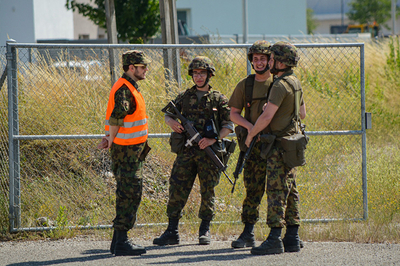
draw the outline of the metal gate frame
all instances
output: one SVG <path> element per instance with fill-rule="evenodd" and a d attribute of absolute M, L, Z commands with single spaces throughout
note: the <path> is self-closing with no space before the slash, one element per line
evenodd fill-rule
<path fill-rule="evenodd" d="M 36 48 L 47 45 L 43 44 L 19 44 L 12 41 L 7 41 L 7 69 L 8 105 L 9 139 L 9 232 L 28 231 L 51 230 L 57 227 L 21 228 L 20 189 L 20 149 L 19 140 L 50 139 L 101 139 L 103 135 L 19 135 L 18 98 L 17 63 L 18 59 L 17 48 Z M 363 202 L 363 217 L 359 219 L 345 219 L 348 220 L 364 220 L 368 219 L 367 180 L 367 163 L 366 140 L 366 129 L 371 128 L 371 114 L 366 112 L 365 99 L 365 66 L 364 43 L 328 43 L 324 44 L 294 44 L 299 48 L 338 47 L 358 47 L 360 50 L 360 72 L 361 106 L 361 130 L 319 131 L 311 131 L 306 133 L 309 135 L 362 135 L 362 180 Z M 60 48 L 67 48 L 71 46 L 85 48 L 101 47 L 114 48 L 126 48 L 130 49 L 134 46 L 136 48 L 156 47 L 161 49 L 182 48 L 200 48 L 204 47 L 211 48 L 248 48 L 251 44 L 234 45 L 221 45 L 217 44 L 213 45 L 110 45 L 79 45 L 59 44 Z M 98 226 L 73 226 L 70 228 L 89 229 L 111 228 L 111 225 L 100 225 Z M 340 219 L 304 219 L 303 222 L 326 222 L 337 221 Z M 164 134 L 149 134 L 149 138 L 164 138 L 169 137 L 169 134 Z M 250 74 L 251 70 L 249 62 L 247 68 L 247 73 Z M 230 134 L 230 136 L 235 136 L 235 134 Z M 145 224 L 139 226 L 150 225 Z"/>

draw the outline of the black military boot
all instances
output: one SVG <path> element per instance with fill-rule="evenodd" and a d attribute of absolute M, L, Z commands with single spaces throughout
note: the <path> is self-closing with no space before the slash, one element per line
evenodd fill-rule
<path fill-rule="evenodd" d="M 115 248 L 114 252 L 115 256 L 121 256 L 140 255 L 146 253 L 146 250 L 142 246 L 133 244 L 128 238 L 126 230 L 117 230 L 115 231 L 116 237 Z"/>
<path fill-rule="evenodd" d="M 298 231 L 299 227 L 299 225 L 289 225 L 291 226 L 287 226 L 285 235 L 283 239 L 282 240 L 284 247 L 285 252 L 299 252 L 303 244 L 299 237 Z"/>
<path fill-rule="evenodd" d="M 114 228 L 112 240 L 110 247 L 110 251 L 112 255 L 113 253 L 114 255 L 115 251 L 116 235 L 116 230 Z"/>
<path fill-rule="evenodd" d="M 254 224 L 249 223 L 245 223 L 245 226 L 243 231 L 237 240 L 233 241 L 231 244 L 232 247 L 235 248 L 254 247 L 255 245 L 254 226 Z"/>
<path fill-rule="evenodd" d="M 169 219 L 169 222 L 168 227 L 164 233 L 159 237 L 154 239 L 153 242 L 154 245 L 164 246 L 165 245 L 174 245 L 179 244 L 179 238 L 178 229 L 179 219 Z"/>
<path fill-rule="evenodd" d="M 202 245 L 209 245 L 211 241 L 210 232 L 210 220 L 202 220 L 202 221 L 199 228 L 199 244 Z"/>
<path fill-rule="evenodd" d="M 276 254 L 284 253 L 284 249 L 283 244 L 281 238 L 281 234 L 282 228 L 276 227 L 272 227 L 268 237 L 259 247 L 253 247 L 251 250 L 251 254 L 255 255 L 259 255 Z"/>

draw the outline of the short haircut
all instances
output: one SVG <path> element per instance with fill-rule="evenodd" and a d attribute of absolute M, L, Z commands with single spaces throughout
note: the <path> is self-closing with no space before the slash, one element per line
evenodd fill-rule
<path fill-rule="evenodd" d="M 123 69 L 125 73 L 126 72 L 129 70 L 129 65 L 123 65 Z"/>

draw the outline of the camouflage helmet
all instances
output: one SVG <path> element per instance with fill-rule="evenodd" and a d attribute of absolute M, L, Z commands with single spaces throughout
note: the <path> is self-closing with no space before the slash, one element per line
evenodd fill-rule
<path fill-rule="evenodd" d="M 142 64 L 146 65 L 151 62 L 151 60 L 145 56 L 145 55 L 142 51 L 136 50 L 130 50 L 123 53 L 122 58 L 123 65 L 129 65 L 134 64 L 132 65 L 138 64 Z"/>
<path fill-rule="evenodd" d="M 191 77 L 193 73 L 193 70 L 198 69 L 204 69 L 208 71 L 213 76 L 215 76 L 215 71 L 216 71 L 211 60 L 208 57 L 204 56 L 196 56 L 191 62 L 189 65 L 188 72 L 188 73 Z"/>
<path fill-rule="evenodd" d="M 250 47 L 247 56 L 248 54 L 248 59 L 251 63 L 253 59 L 253 54 L 257 53 L 260 54 L 264 54 L 269 56 L 271 54 L 270 47 L 271 49 L 271 45 L 268 41 L 262 40 L 258 40 Z"/>
<path fill-rule="evenodd" d="M 280 41 L 276 43 L 271 47 L 271 51 L 274 55 L 274 59 L 287 65 L 288 66 L 295 67 L 300 58 L 298 55 L 297 48 L 292 44 L 288 42 Z"/>

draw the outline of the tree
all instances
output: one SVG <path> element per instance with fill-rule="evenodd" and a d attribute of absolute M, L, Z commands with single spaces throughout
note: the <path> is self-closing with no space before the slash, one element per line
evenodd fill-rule
<path fill-rule="evenodd" d="M 116 23 L 118 35 L 118 39 L 124 42 L 127 41 L 130 43 L 143 43 L 160 31 L 160 21 L 159 0 L 114 0 L 116 19 Z M 78 3 L 78 0 L 66 0 L 66 9 L 76 11 L 103 28 L 106 28 L 105 0 L 90 0 L 90 2 L 94 2 L 94 4 L 88 4 Z"/>
<path fill-rule="evenodd" d="M 317 25 L 317 24 L 314 17 L 314 10 L 309 8 L 308 7 L 306 11 L 307 29 L 307 34 L 313 34 L 315 29 L 316 29 Z"/>
<path fill-rule="evenodd" d="M 361 24 L 373 24 L 375 21 L 378 25 L 382 25 L 389 29 L 391 28 L 385 23 L 391 18 L 391 0 L 354 0 L 348 4 L 352 8 L 347 14 L 348 18 L 352 21 L 357 22 Z"/>

